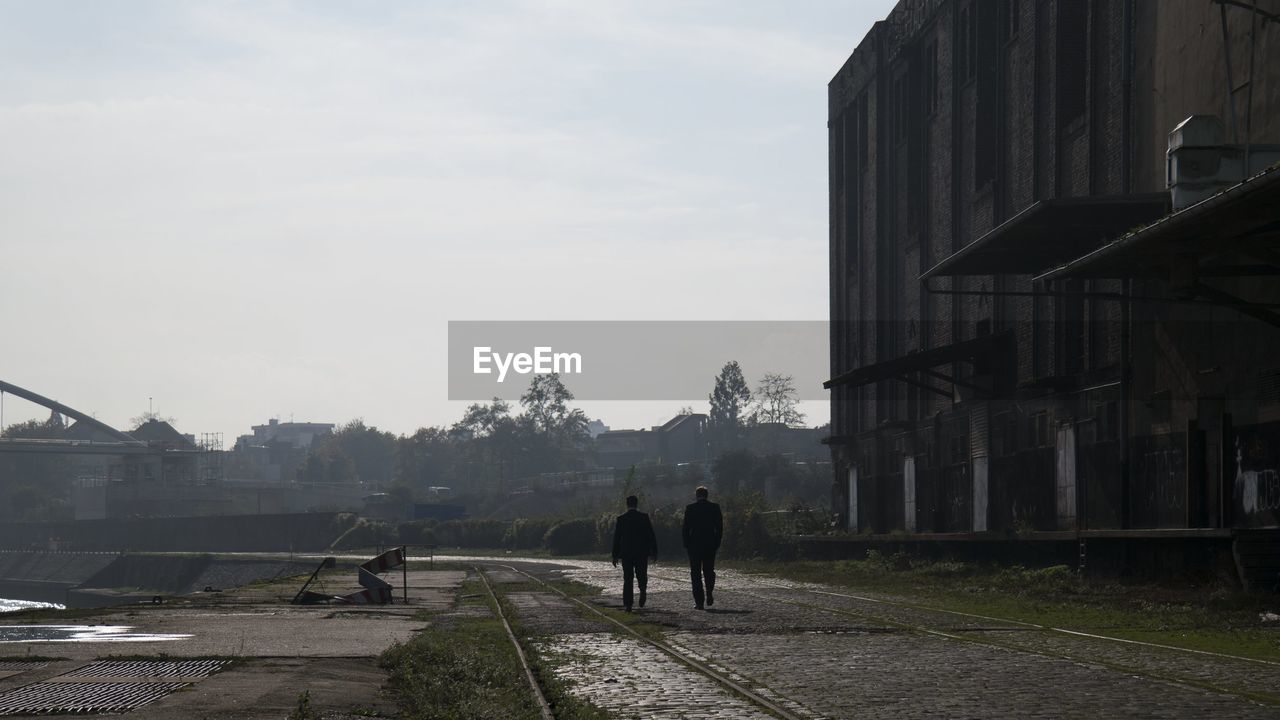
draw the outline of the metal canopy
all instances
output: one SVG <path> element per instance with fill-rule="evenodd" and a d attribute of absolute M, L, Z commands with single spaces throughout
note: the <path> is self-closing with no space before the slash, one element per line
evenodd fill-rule
<path fill-rule="evenodd" d="M 1267 306 L 1249 302 L 1201 281 L 1206 278 L 1280 275 L 1280 166 L 1252 177 L 1219 193 L 1040 275 L 1037 279 L 1047 281 L 1070 278 L 1119 278 L 1152 277 L 1165 279 L 1175 292 L 1235 309 L 1279 328 L 1280 317 Z"/>
<path fill-rule="evenodd" d="M 1037 280 L 1054 280 L 1064 278 L 1121 278 L 1151 275 L 1168 277 L 1173 268 L 1190 260 L 1200 264 L 1226 254 L 1237 254 L 1252 258 L 1263 266 L 1280 267 L 1280 167 L 1259 174 L 1241 183 L 1057 267 L 1039 276 Z M 1256 268 L 1260 266 L 1232 266 L 1206 265 L 1212 275 L 1217 267 Z M 1270 274 L 1260 268 L 1257 272 L 1239 271 L 1230 274 Z"/>
<path fill-rule="evenodd" d="M 1167 192 L 1129 195 L 1066 197 L 1038 201 L 928 270 L 919 279 L 924 280 L 932 277 L 1007 274 L 1033 274 L 1097 248 L 1124 231 L 1146 224 L 1168 213 L 1170 202 Z"/>
<path fill-rule="evenodd" d="M 1011 332 L 999 333 L 913 353 L 859 368 L 836 376 L 824 383 L 824 388 L 829 389 L 840 386 L 860 386 L 888 379 L 898 379 L 906 381 L 905 374 L 920 373 L 958 385 L 982 391 L 987 389 L 976 387 L 954 379 L 932 369 L 954 362 L 969 362 L 982 371 L 987 371 L 1003 362 L 1012 362 L 1013 357 L 1014 339 Z M 914 384 L 920 381 L 909 381 Z"/>

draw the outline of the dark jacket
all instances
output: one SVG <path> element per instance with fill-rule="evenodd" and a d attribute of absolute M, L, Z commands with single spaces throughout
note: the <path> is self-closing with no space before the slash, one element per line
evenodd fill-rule
<path fill-rule="evenodd" d="M 684 547 L 689 550 L 702 552 L 715 551 L 720 547 L 723 531 L 722 514 L 719 505 L 703 499 L 686 506 L 682 528 L 682 538 Z"/>
<path fill-rule="evenodd" d="M 615 524 L 612 554 L 613 559 L 637 559 L 649 556 L 656 557 L 657 553 L 656 537 L 649 516 L 645 513 L 632 509 L 618 517 Z"/>

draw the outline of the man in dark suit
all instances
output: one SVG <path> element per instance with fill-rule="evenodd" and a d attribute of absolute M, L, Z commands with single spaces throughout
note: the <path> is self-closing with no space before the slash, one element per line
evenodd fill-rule
<path fill-rule="evenodd" d="M 683 544 L 687 551 L 691 570 L 692 589 L 696 610 L 704 609 L 704 577 L 705 581 L 705 603 L 708 607 L 714 604 L 715 565 L 715 555 L 721 543 L 723 532 L 722 514 L 719 506 L 708 501 L 708 489 L 700 486 L 695 490 L 696 502 L 686 507 L 682 527 Z"/>
<path fill-rule="evenodd" d="M 655 534 L 648 514 L 637 511 L 638 498 L 633 495 L 626 498 L 627 512 L 617 518 L 615 525 L 612 554 L 612 564 L 616 567 L 621 559 L 624 575 L 623 604 L 626 611 L 631 613 L 633 602 L 633 579 L 639 587 L 639 606 L 644 608 L 646 601 L 647 575 L 648 562 L 651 557 L 656 560 L 657 550 Z"/>

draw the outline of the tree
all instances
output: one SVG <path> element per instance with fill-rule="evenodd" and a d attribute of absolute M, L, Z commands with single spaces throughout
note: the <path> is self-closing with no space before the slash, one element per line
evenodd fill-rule
<path fill-rule="evenodd" d="M 394 478 L 395 482 L 423 492 L 433 486 L 450 486 L 457 468 L 460 453 L 459 446 L 453 435 L 443 427 L 420 428 L 412 435 L 398 438 L 396 444 Z"/>
<path fill-rule="evenodd" d="M 393 433 L 379 431 L 375 426 L 366 426 L 360 418 L 344 424 L 334 433 L 327 436 L 313 446 L 305 462 L 298 470 L 299 481 L 311 483 L 349 483 L 358 482 L 380 488 L 392 479 L 397 439 Z"/>
<path fill-rule="evenodd" d="M 537 430 L 552 435 L 563 432 L 576 433 L 580 426 L 582 433 L 586 431 L 587 418 L 581 410 L 571 409 L 567 406 L 575 397 L 561 381 L 558 372 L 545 375 L 535 375 L 530 384 L 529 388 L 521 397 L 520 402 L 529 418 L 533 420 Z"/>
<path fill-rule="evenodd" d="M 523 434 L 526 468 L 527 472 L 548 472 L 574 469 L 580 466 L 590 440 L 587 428 L 589 420 L 583 411 L 568 407 L 574 396 L 562 382 L 558 373 L 535 375 L 520 401 L 524 411 L 520 417 Z"/>
<path fill-rule="evenodd" d="M 737 360 L 726 363 L 715 380 L 713 391 L 709 397 L 710 407 L 708 429 L 712 442 L 722 448 L 732 448 L 739 442 L 746 410 L 751 400 L 751 393 Z"/>
<path fill-rule="evenodd" d="M 305 461 L 297 468 L 298 482 L 310 485 L 338 485 L 355 483 L 359 481 L 356 464 L 340 445 L 326 442 L 309 452 Z"/>
<path fill-rule="evenodd" d="M 757 388 L 751 418 L 752 422 L 758 424 L 770 423 L 791 426 L 803 424 L 804 414 L 798 411 L 798 401 L 792 376 L 775 373 L 766 373 Z"/>

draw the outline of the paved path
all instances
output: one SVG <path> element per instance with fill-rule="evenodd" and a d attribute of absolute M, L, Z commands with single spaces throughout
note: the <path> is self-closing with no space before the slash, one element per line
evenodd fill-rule
<path fill-rule="evenodd" d="M 897 598 L 722 572 L 711 611 L 695 611 L 680 568 L 659 565 L 650 577 L 649 601 L 641 616 L 662 626 L 670 644 L 753 689 L 779 699 L 798 716 L 841 718 L 994 718 L 1168 718 L 1173 717 L 1280 718 L 1280 666 L 1065 634 L 1024 624 L 909 607 Z M 643 644 L 611 634 L 607 625 L 589 622 L 552 593 L 527 592 L 527 582 L 513 603 L 526 628 L 542 635 L 542 649 L 570 658 L 562 672 L 580 694 L 621 717 L 749 717 L 757 711 L 698 674 Z M 604 589 L 596 604 L 620 606 L 620 572 L 606 563 L 575 561 L 556 563 L 519 561 L 517 566 L 543 579 L 569 578 Z"/>
<path fill-rule="evenodd" d="M 168 660 L 208 657 L 232 658 L 244 661 L 124 715 L 137 720 L 203 719 L 208 720 L 284 720 L 297 708 L 301 693 L 308 693 L 313 717 L 334 720 L 362 717 L 395 717 L 396 701 L 383 690 L 388 673 L 376 663 L 378 655 L 393 643 L 407 641 L 428 623 L 416 615 L 420 610 L 442 610 L 452 607 L 464 571 L 410 571 L 407 576 L 409 604 L 400 604 L 402 575 L 388 576 L 397 582 L 397 604 L 382 606 L 294 606 L 287 603 L 301 583 L 297 579 L 210 594 L 199 594 L 164 605 L 124 606 L 81 618 L 43 620 L 37 624 L 127 627 L 131 633 L 169 635 L 173 640 L 120 642 L 107 639 L 62 643 L 0 642 L 0 694 L 37 683 L 64 680 L 90 662 L 116 655 L 148 656 Z M 326 590 L 335 594 L 356 589 L 354 569 L 340 568 L 329 573 Z M 16 672 L 1 661 L 16 663 L 28 655 L 58 658 Z"/>

